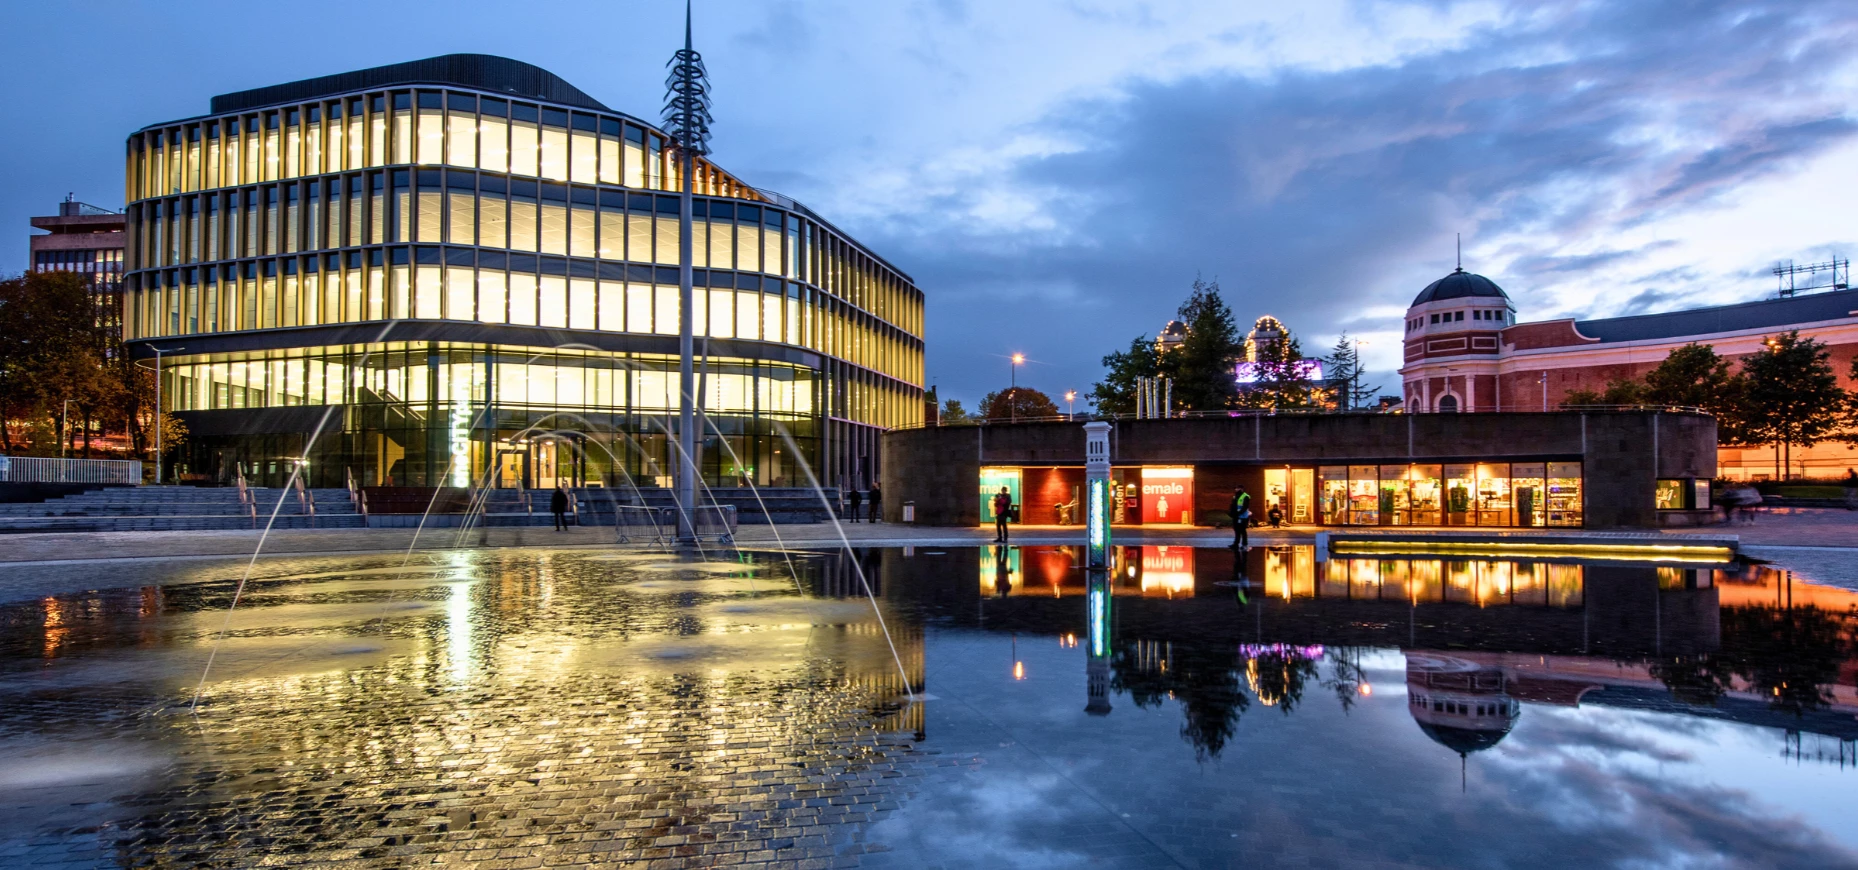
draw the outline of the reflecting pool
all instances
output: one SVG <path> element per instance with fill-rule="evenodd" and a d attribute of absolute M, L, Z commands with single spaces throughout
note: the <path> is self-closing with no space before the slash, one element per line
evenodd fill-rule
<path fill-rule="evenodd" d="M 1375 863 L 1408 866 L 1858 866 L 1858 592 L 1796 580 L 1781 566 L 1398 557 L 1326 558 L 1308 546 L 1230 550 L 1118 547 L 1106 572 L 1082 571 L 1080 549 L 1057 547 L 742 553 L 702 562 L 627 552 L 521 550 L 263 560 L 228 616 L 242 562 L 112 564 L 107 576 L 47 577 L 61 568 L 0 568 L 0 590 L 10 581 L 105 587 L 0 605 L 0 865 L 164 866 L 290 864 L 511 866 L 672 859 L 674 864 L 818 862 L 820 866 L 1194 866 Z"/>

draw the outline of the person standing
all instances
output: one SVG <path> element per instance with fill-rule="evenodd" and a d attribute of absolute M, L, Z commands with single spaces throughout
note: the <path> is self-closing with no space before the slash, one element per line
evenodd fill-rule
<path fill-rule="evenodd" d="M 552 492 L 550 502 L 550 509 L 553 516 L 556 531 L 563 531 L 567 529 L 566 515 L 569 505 L 569 497 L 567 492 L 558 484 Z"/>
<path fill-rule="evenodd" d="M 1848 473 L 1843 483 L 1845 504 L 1848 511 L 1858 510 L 1858 470 L 1848 469 Z"/>
<path fill-rule="evenodd" d="M 1229 506 L 1235 536 L 1232 546 L 1241 550 L 1248 548 L 1248 527 L 1252 516 L 1249 506 L 1251 496 L 1242 485 L 1236 487 Z"/>
<path fill-rule="evenodd" d="M 881 522 L 882 508 L 882 492 L 880 483 L 874 482 L 869 491 L 869 506 L 870 522 L 875 523 Z"/>
<path fill-rule="evenodd" d="M 1007 543 L 1009 539 L 1008 525 L 1010 512 L 1012 507 L 1011 496 L 1007 487 L 1002 486 L 997 494 L 993 497 L 992 506 L 996 527 L 996 543 Z"/>
<path fill-rule="evenodd" d="M 850 522 L 855 523 L 859 522 L 860 514 L 863 501 L 863 493 L 854 487 L 849 493 L 849 508 L 848 513 Z"/>

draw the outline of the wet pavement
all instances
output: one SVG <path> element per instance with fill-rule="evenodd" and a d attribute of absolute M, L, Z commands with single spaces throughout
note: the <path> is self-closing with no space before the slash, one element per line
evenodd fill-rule
<path fill-rule="evenodd" d="M 1732 566 L 1395 558 L 1319 560 L 1310 546 L 1231 551 L 1170 546 L 1120 547 L 1111 573 L 1091 577 L 1071 547 L 878 549 L 794 554 L 747 552 L 703 562 L 594 548 L 263 558 L 228 616 L 245 561 L 200 559 L 0 568 L 0 588 L 45 590 L 0 604 L 0 866 L 742 866 L 896 867 L 1081 866 L 1858 866 L 1858 593 L 1806 580 L 1783 563 Z"/>

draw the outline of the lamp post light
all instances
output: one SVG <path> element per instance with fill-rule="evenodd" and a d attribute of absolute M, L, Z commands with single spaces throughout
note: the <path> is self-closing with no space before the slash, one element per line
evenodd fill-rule
<path fill-rule="evenodd" d="M 1353 410 L 1355 397 L 1359 390 L 1359 380 L 1361 371 L 1360 348 L 1370 342 L 1364 339 L 1354 338 L 1353 342 L 1355 350 L 1355 355 L 1346 405 L 1349 406 L 1344 410 Z"/>
<path fill-rule="evenodd" d="M 1074 418 L 1074 402 L 1076 395 L 1076 390 L 1069 390 L 1063 395 L 1067 404 L 1067 420 Z"/>
<path fill-rule="evenodd" d="M 155 355 L 156 360 L 154 368 L 156 382 L 154 423 L 155 435 L 155 485 L 161 485 L 163 478 L 162 432 L 163 428 L 161 362 L 161 354 L 182 351 L 185 347 L 158 348 L 151 345 L 150 349 Z"/>
<path fill-rule="evenodd" d="M 1010 356 L 1010 387 L 1008 395 L 1009 409 L 1009 422 L 1016 422 L 1016 378 L 1017 366 L 1025 362 L 1023 354 L 1015 353 Z"/>

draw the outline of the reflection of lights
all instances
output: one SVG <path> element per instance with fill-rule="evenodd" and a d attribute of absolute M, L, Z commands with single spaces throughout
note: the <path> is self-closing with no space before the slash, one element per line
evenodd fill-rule
<path fill-rule="evenodd" d="M 1089 621 L 1088 630 L 1091 643 L 1090 655 L 1099 657 L 1107 655 L 1106 631 L 1107 625 L 1107 592 L 1099 588 L 1092 588 L 1088 594 Z"/>
<path fill-rule="evenodd" d="M 472 646 L 471 609 L 470 595 L 473 583 L 460 581 L 451 584 L 447 607 L 447 650 L 452 677 L 462 683 L 470 677 L 470 657 Z"/>
<path fill-rule="evenodd" d="M 1357 690 L 1360 695 L 1365 696 L 1372 696 L 1372 686 L 1369 684 L 1364 682 L 1359 685 Z"/>
<path fill-rule="evenodd" d="M 1076 648 L 1078 643 L 1076 635 L 1072 633 L 1067 633 L 1059 638 L 1060 648 Z"/>
<path fill-rule="evenodd" d="M 1015 661 L 1013 668 L 1013 678 L 1016 680 L 1023 680 L 1025 677 L 1025 670 L 1023 661 Z"/>
<path fill-rule="evenodd" d="M 1723 563 L 1731 561 L 1734 555 L 1730 548 L 1698 545 L 1579 544 L 1536 544 L 1516 542 L 1467 543 L 1407 541 L 1377 542 L 1373 541 L 1331 540 L 1330 553 L 1340 555 L 1381 555 L 1454 554 L 1491 557 L 1519 557 L 1592 558 L 1613 561 L 1645 561 Z"/>
<path fill-rule="evenodd" d="M 1297 645 L 1276 643 L 1274 644 L 1240 644 L 1238 648 L 1242 655 L 1253 658 L 1262 656 L 1273 655 L 1312 660 L 1321 658 L 1325 653 L 1325 647 L 1321 645 Z"/>

